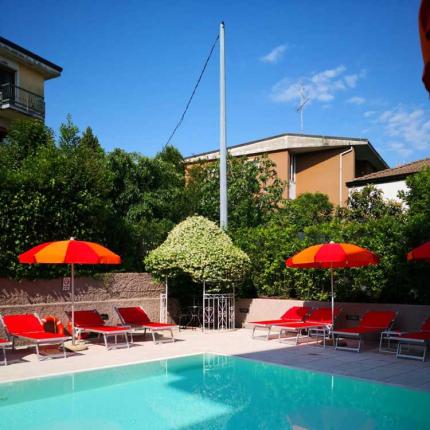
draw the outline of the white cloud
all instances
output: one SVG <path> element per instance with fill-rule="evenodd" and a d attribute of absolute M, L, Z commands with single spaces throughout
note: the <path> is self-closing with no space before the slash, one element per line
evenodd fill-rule
<path fill-rule="evenodd" d="M 274 101 L 281 102 L 291 102 L 295 100 L 300 100 L 302 87 L 307 97 L 311 100 L 327 103 L 333 101 L 337 92 L 346 91 L 356 85 L 358 80 L 362 77 L 360 74 L 352 75 L 345 75 L 346 67 L 341 64 L 337 67 L 330 69 L 293 81 L 287 78 L 280 81 L 273 86 L 271 96 Z"/>
<path fill-rule="evenodd" d="M 403 157 L 406 158 L 413 154 L 414 151 L 404 143 L 400 142 L 389 142 L 388 144 L 389 148 L 393 150 Z"/>
<path fill-rule="evenodd" d="M 366 99 L 362 97 L 356 96 L 350 98 L 345 102 L 356 105 L 361 105 L 365 103 Z"/>
<path fill-rule="evenodd" d="M 287 48 L 287 45 L 283 44 L 278 46 L 273 49 L 267 54 L 261 57 L 259 61 L 265 62 L 263 63 L 275 64 L 280 61 L 280 60 L 283 56 Z"/>
<path fill-rule="evenodd" d="M 386 110 L 379 115 L 378 122 L 383 125 L 385 134 L 403 143 L 407 144 L 409 148 L 422 151 L 423 150 L 430 150 L 430 111 L 421 108 L 410 110 L 409 111 L 402 107 L 397 107 L 391 110 Z"/>
<path fill-rule="evenodd" d="M 376 111 L 368 111 L 364 112 L 363 116 L 366 118 L 368 118 L 374 116 L 376 113 Z"/>

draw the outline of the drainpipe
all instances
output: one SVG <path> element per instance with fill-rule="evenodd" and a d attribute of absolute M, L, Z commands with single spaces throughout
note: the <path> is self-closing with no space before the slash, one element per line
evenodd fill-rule
<path fill-rule="evenodd" d="M 353 148 L 352 145 L 349 149 L 341 153 L 340 152 L 339 159 L 339 206 L 343 208 L 343 156 L 351 152 L 352 152 Z"/>

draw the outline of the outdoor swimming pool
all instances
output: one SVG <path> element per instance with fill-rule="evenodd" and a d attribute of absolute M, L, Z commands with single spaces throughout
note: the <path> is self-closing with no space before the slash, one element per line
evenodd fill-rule
<path fill-rule="evenodd" d="M 430 429 L 430 393 L 296 369 L 233 357 L 206 354 L 45 378 L 0 384 L 0 429 L 22 430 L 49 429 L 76 430 L 193 429 L 297 429 Z"/>

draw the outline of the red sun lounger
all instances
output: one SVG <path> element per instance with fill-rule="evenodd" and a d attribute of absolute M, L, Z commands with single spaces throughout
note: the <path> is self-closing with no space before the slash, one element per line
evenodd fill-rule
<path fill-rule="evenodd" d="M 401 333 L 397 336 L 392 337 L 393 340 L 398 340 L 397 353 L 397 358 L 410 358 L 425 361 L 428 345 L 430 342 L 430 316 L 424 322 L 421 327 L 420 331 L 414 332 L 409 332 Z M 411 350 L 417 350 L 417 347 L 423 349 L 422 355 L 414 355 Z"/>
<path fill-rule="evenodd" d="M 380 335 L 382 332 L 391 328 L 397 315 L 397 313 L 393 311 L 368 311 L 363 316 L 359 324 L 352 328 L 340 328 L 333 331 L 333 337 L 335 341 L 335 349 L 360 352 L 362 339 L 366 335 Z M 358 341 L 358 347 L 339 346 L 339 339 L 354 339 Z"/>
<path fill-rule="evenodd" d="M 255 338 L 255 330 L 260 329 L 267 330 L 267 334 L 266 339 L 269 340 L 270 334 L 272 327 L 282 323 L 295 323 L 304 322 L 305 318 L 311 312 L 311 307 L 306 307 L 294 306 L 287 310 L 279 319 L 273 320 L 255 321 L 249 323 L 253 325 L 252 338 Z"/>
<path fill-rule="evenodd" d="M 0 348 L 2 349 L 3 353 L 3 361 L 4 365 L 7 365 L 7 362 L 6 349 L 11 347 L 13 343 L 6 339 L 1 339 L 0 337 Z"/>
<path fill-rule="evenodd" d="M 122 323 L 132 328 L 134 333 L 141 331 L 146 335 L 146 331 L 151 332 L 154 343 L 160 343 L 161 341 L 157 342 L 154 333 L 166 331 L 170 332 L 171 338 L 167 341 L 174 342 L 175 340 L 172 329 L 177 328 L 177 325 L 158 322 L 152 322 L 142 307 L 138 306 L 133 307 L 114 307 Z"/>
<path fill-rule="evenodd" d="M 325 348 L 325 340 L 328 334 L 329 335 L 332 328 L 332 308 L 321 308 L 313 310 L 304 322 L 286 322 L 274 325 L 279 330 L 279 341 L 284 342 L 282 341 L 294 339 L 297 346 L 304 333 L 308 340 L 310 340 L 312 336 L 318 338 L 321 334 L 323 341 L 323 345 Z M 335 321 L 341 312 L 341 308 L 334 308 L 334 319 Z M 282 338 L 282 333 L 292 333 L 297 336 Z"/>
<path fill-rule="evenodd" d="M 8 315 L 0 316 L 1 322 L 9 339 L 12 341 L 12 347 L 14 349 L 15 339 L 19 339 L 27 341 L 35 346 L 38 360 L 41 360 L 39 346 L 56 345 L 61 345 L 63 349 L 63 354 L 66 358 L 66 349 L 63 343 L 71 338 L 67 336 L 60 336 L 57 334 L 46 332 L 40 319 L 37 314 L 18 314 L 16 315 Z"/>
<path fill-rule="evenodd" d="M 94 309 L 90 310 L 83 310 L 75 311 L 74 314 L 75 331 L 78 336 L 82 333 L 95 333 L 103 336 L 105 346 L 108 350 L 114 348 L 125 345 L 129 348 L 128 334 L 131 330 L 130 327 L 121 326 L 107 325 L 97 310 Z M 115 344 L 109 347 L 108 338 L 113 336 L 115 339 Z M 122 335 L 125 339 L 125 343 L 117 343 L 117 337 Z M 70 320 L 71 320 L 71 312 L 66 312 Z"/>

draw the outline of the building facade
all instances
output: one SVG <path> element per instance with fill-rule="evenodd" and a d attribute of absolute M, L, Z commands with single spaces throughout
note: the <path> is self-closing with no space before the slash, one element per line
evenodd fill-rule
<path fill-rule="evenodd" d="M 389 167 L 367 139 L 298 134 L 288 133 L 230 147 L 228 152 L 233 156 L 244 156 L 250 158 L 263 155 L 267 155 L 276 165 L 278 177 L 287 183 L 284 192 L 284 198 L 294 198 L 306 192 L 319 192 L 327 194 L 332 204 L 341 206 L 346 203 L 348 196 L 347 182 L 351 181 L 360 176 L 381 170 Z M 206 152 L 185 158 L 187 166 L 216 159 L 219 157 L 219 151 Z"/>
<path fill-rule="evenodd" d="M 425 168 L 430 168 L 430 158 L 419 160 L 393 168 L 383 170 L 360 177 L 348 182 L 347 185 L 350 191 L 355 190 L 359 190 L 368 185 L 372 185 L 383 192 L 385 199 L 401 202 L 399 195 L 399 191 L 407 191 L 408 188 L 406 182 L 407 177 L 420 171 Z"/>
<path fill-rule="evenodd" d="M 45 81 L 59 77 L 63 71 L 61 67 L 18 45 L 6 39 L 0 37 L 0 141 L 6 135 L 11 123 L 15 120 L 25 118 L 32 118 L 39 119 L 43 121 L 45 117 L 45 100 L 44 93 Z"/>

